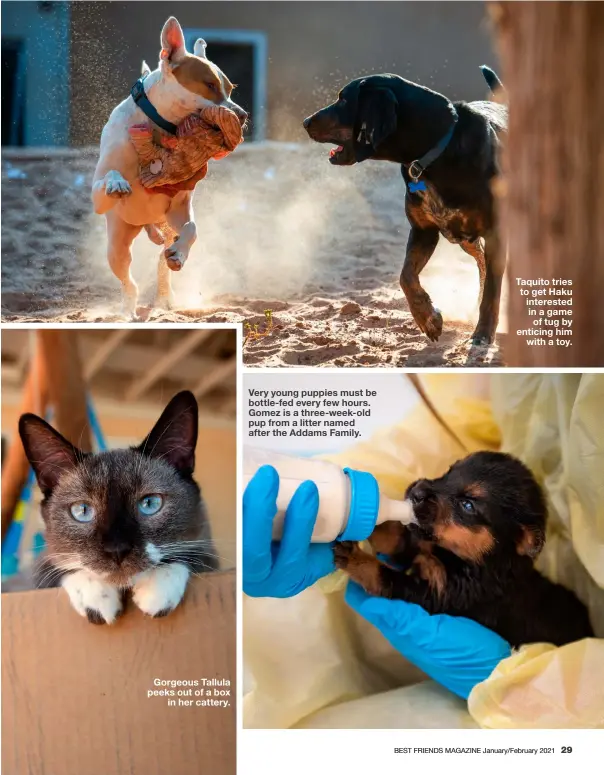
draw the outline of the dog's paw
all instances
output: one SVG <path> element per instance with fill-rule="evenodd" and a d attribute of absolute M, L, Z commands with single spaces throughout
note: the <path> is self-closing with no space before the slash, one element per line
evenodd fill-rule
<path fill-rule="evenodd" d="M 122 612 L 123 606 L 122 596 L 119 589 L 102 581 L 85 570 L 81 570 L 63 577 L 62 586 L 67 593 L 74 609 L 82 616 L 87 618 L 92 624 L 112 624 Z"/>
<path fill-rule="evenodd" d="M 346 542 L 336 542 L 334 550 L 335 567 L 345 571 L 352 580 L 359 584 L 370 594 L 382 596 L 384 590 L 382 581 L 381 570 L 382 566 L 378 559 L 364 551 L 356 542 L 344 541 Z"/>
<path fill-rule="evenodd" d="M 137 322 L 141 319 L 137 312 L 137 306 L 138 294 L 136 291 L 133 293 L 122 289 L 122 307 L 121 314 L 124 319 L 129 322 Z"/>
<path fill-rule="evenodd" d="M 386 555 L 394 555 L 402 552 L 408 539 L 408 528 L 404 525 L 397 521 L 387 521 L 377 526 L 368 538 L 368 541 L 375 553 Z"/>
<path fill-rule="evenodd" d="M 144 228 L 151 242 L 157 245 L 163 245 L 165 240 L 162 232 L 156 225 L 152 224 L 147 224 Z"/>
<path fill-rule="evenodd" d="M 112 198 L 120 199 L 130 195 L 132 193 L 132 189 L 130 185 L 117 170 L 111 170 L 104 176 L 104 186 L 106 195 Z"/>
<path fill-rule="evenodd" d="M 484 328 L 477 327 L 473 334 L 472 333 L 471 342 L 472 346 L 488 346 L 494 342 L 495 337 L 495 333 L 488 330 Z"/>
<path fill-rule="evenodd" d="M 173 299 L 171 295 L 160 296 L 158 295 L 155 300 L 154 305 L 155 308 L 165 310 L 171 310 L 173 307 Z"/>
<path fill-rule="evenodd" d="M 183 598 L 190 573 L 187 567 L 179 563 L 172 563 L 154 568 L 139 575 L 136 580 L 133 587 L 133 600 L 137 607 L 146 614 L 153 617 L 159 617 L 167 615 L 175 609 Z"/>
<path fill-rule="evenodd" d="M 163 253 L 163 256 L 170 270 L 175 271 L 180 271 L 186 262 L 187 255 L 179 249 L 177 244 L 175 242 L 173 245 L 165 249 Z"/>
<path fill-rule="evenodd" d="M 136 308 L 132 308 L 130 304 L 122 304 L 122 308 L 121 315 L 125 322 L 141 322 L 142 318 L 141 317 L 136 310 Z"/>
<path fill-rule="evenodd" d="M 420 328 L 425 335 L 433 342 L 437 341 L 440 337 L 442 333 L 443 323 L 442 315 L 438 309 L 434 308 L 431 314 L 424 320 L 419 323 Z"/>

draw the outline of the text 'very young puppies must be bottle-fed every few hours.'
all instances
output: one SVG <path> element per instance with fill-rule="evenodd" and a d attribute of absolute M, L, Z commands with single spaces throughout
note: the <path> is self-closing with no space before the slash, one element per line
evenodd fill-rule
<path fill-rule="evenodd" d="M 319 491 L 319 510 L 311 541 L 315 543 L 326 543 L 337 539 L 358 541 L 365 540 L 373 531 L 376 525 L 389 521 L 398 521 L 405 525 L 415 521 L 412 504 L 407 500 L 402 501 L 390 499 L 380 493 L 377 481 L 370 473 L 357 471 L 347 468 L 343 469 L 331 462 L 312 458 L 301 458 L 252 447 L 244 447 L 244 487 L 249 482 L 261 466 L 270 465 L 277 470 L 280 482 L 277 500 L 277 513 L 273 525 L 273 537 L 276 541 L 281 537 L 286 509 L 298 486 L 308 479 L 314 481 Z"/>

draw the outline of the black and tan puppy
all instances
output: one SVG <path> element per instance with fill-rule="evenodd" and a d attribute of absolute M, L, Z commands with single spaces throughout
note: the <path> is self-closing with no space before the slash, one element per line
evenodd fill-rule
<path fill-rule="evenodd" d="M 395 75 L 386 74 L 358 78 L 343 88 L 336 101 L 306 119 L 302 124 L 314 141 L 337 145 L 328 158 L 333 165 L 350 165 L 370 159 L 400 163 L 406 186 L 405 210 L 411 226 L 400 282 L 417 325 L 433 342 L 441 336 L 443 323 L 441 315 L 420 283 L 419 275 L 434 252 L 441 233 L 450 242 L 457 243 L 476 260 L 479 270 L 481 293 L 479 320 L 472 337 L 473 344 L 483 345 L 493 342 L 498 323 L 501 286 L 505 265 L 505 247 L 498 244 L 495 222 L 492 182 L 497 173 L 498 135 L 507 128 L 507 107 L 490 101 L 452 102 L 443 95 Z M 501 84 L 490 68 L 482 67 L 483 74 L 492 91 Z"/>
<path fill-rule="evenodd" d="M 454 464 L 444 476 L 433 480 L 419 480 L 409 487 L 406 495 L 413 503 L 417 524 L 407 527 L 393 521 L 379 526 L 369 539 L 374 550 L 388 555 L 390 564 L 386 564 L 349 542 L 335 545 L 336 563 L 370 594 L 419 604 L 430 613 L 443 613 L 471 618 L 499 634 L 515 647 L 532 642 L 547 642 L 560 645 L 593 635 L 586 609 L 572 592 L 548 580 L 533 567 L 533 560 L 543 548 L 547 506 L 540 488 L 528 468 L 517 459 L 503 453 L 477 452 Z"/>

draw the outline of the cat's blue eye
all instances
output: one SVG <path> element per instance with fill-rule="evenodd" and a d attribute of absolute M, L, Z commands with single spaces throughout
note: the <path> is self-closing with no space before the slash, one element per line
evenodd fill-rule
<path fill-rule="evenodd" d="M 72 516 L 76 521 L 84 523 L 93 521 L 95 510 L 91 505 L 84 502 L 77 502 L 70 505 L 70 512 Z"/>
<path fill-rule="evenodd" d="M 469 500 L 460 500 L 460 504 L 463 510 L 467 513 L 471 514 L 475 512 L 475 508 L 473 503 Z"/>
<path fill-rule="evenodd" d="M 147 495 L 140 499 L 138 503 L 138 508 L 140 513 L 145 516 L 151 516 L 159 512 L 163 505 L 163 499 L 161 495 L 151 494 L 153 495 Z"/>

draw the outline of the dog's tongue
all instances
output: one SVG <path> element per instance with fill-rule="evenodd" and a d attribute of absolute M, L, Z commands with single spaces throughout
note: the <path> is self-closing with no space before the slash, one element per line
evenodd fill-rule
<path fill-rule="evenodd" d="M 337 148 L 332 148 L 330 151 L 329 156 L 332 157 L 337 153 L 343 151 L 343 146 L 339 145 L 341 146 L 337 146 Z"/>

